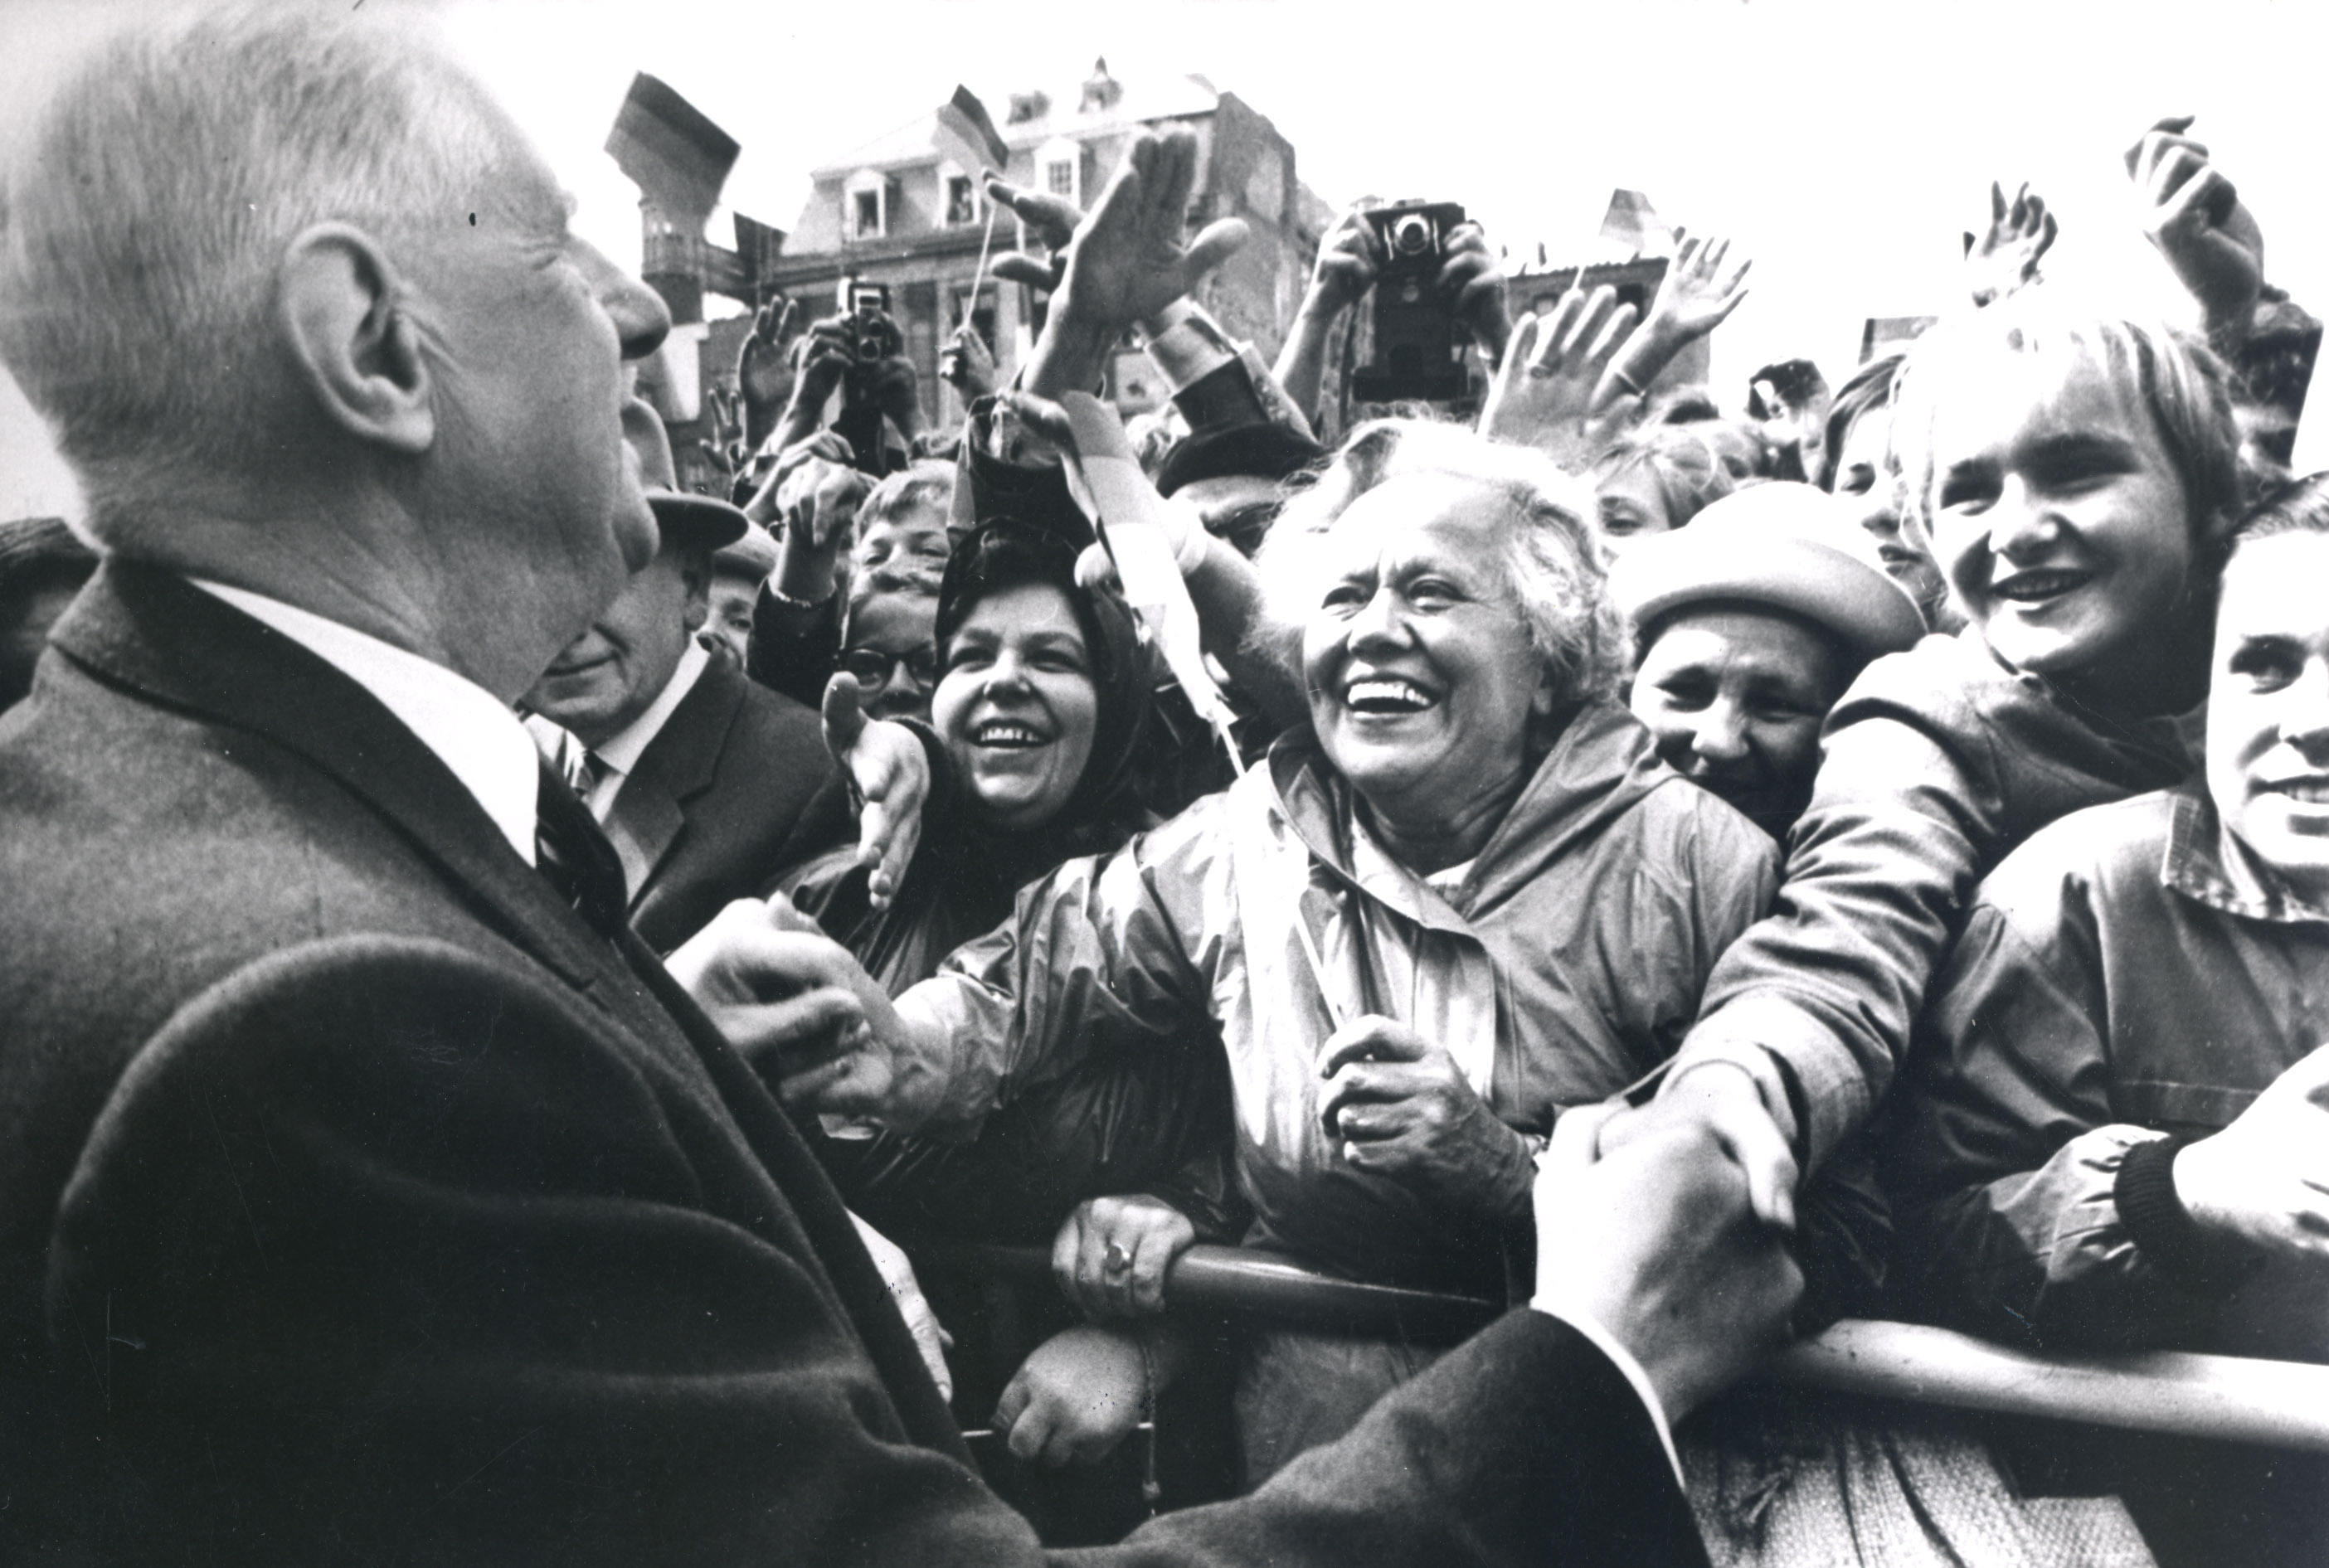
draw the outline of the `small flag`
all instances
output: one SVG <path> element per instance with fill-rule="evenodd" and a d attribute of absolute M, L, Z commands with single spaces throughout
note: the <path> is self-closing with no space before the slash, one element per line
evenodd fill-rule
<path fill-rule="evenodd" d="M 1674 254 L 1673 231 L 1657 214 L 1645 192 L 1621 189 L 1614 191 L 1598 231 L 1599 237 L 1627 247 L 1636 258 L 1644 255 L 1663 256 Z"/>
<path fill-rule="evenodd" d="M 605 146 L 619 168 L 673 219 L 692 220 L 700 239 L 702 222 L 719 201 L 721 191 L 739 155 L 741 146 L 668 85 L 650 74 L 636 74 Z"/>
<path fill-rule="evenodd" d="M 1007 167 L 1010 149 L 981 102 L 966 87 L 958 85 L 950 99 L 938 108 L 935 142 L 966 171 L 986 170 L 1000 174 Z"/>

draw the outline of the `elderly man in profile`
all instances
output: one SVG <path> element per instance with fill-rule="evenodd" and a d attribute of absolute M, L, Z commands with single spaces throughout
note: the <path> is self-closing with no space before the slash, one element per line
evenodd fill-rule
<path fill-rule="evenodd" d="M 635 399 L 624 417 L 661 540 L 656 554 L 581 635 L 560 653 L 522 703 L 536 717 L 529 726 L 601 825 L 622 863 L 632 928 L 657 953 L 670 953 L 732 901 L 766 891 L 783 870 L 851 835 L 847 793 L 825 747 L 816 716 L 804 705 L 750 681 L 729 644 L 697 640 L 711 614 L 715 557 L 752 531 L 742 512 L 723 501 L 676 490 L 668 440 L 656 412 Z"/>
<path fill-rule="evenodd" d="M 361 19 L 276 7 L 125 34 L 64 77 L 0 180 L 0 352 L 79 473 L 108 561 L 55 630 L 33 697 L 0 721 L 0 1562 L 283 1563 L 1035 1563 L 1033 1534 L 977 1481 L 948 1411 L 837 1198 L 735 1046 L 804 1049 L 863 1020 L 829 945 L 735 905 L 663 968 L 626 925 L 618 863 L 579 801 L 542 766 L 511 706 L 654 556 L 657 535 L 621 436 L 624 366 L 667 329 L 659 303 L 568 231 L 566 202 L 513 124 L 440 52 Z M 1726 1159 L 1685 1132 L 1588 1165 L 1592 1112 L 1547 1155 L 1538 1295 L 1251 1498 L 1154 1521 L 1112 1558 L 1159 1564 L 1702 1561 L 1661 1441 L 1664 1424 L 1744 1366 L 1785 1313 L 1793 1278 Z"/>

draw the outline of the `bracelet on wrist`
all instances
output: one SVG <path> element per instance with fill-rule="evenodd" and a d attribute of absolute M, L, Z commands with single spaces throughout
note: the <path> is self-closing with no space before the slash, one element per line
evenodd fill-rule
<path fill-rule="evenodd" d="M 773 577 L 766 581 L 767 591 L 775 601 L 785 606 L 800 609 L 816 609 L 831 604 L 838 591 L 837 587 L 816 597 L 806 598 L 788 594 L 778 584 Z"/>

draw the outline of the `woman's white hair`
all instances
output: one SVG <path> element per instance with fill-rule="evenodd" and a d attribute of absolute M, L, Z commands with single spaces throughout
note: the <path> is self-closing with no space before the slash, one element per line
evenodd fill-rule
<path fill-rule="evenodd" d="M 385 242 L 472 224 L 523 138 L 479 86 L 431 40 L 407 25 L 278 5 L 137 23 L 99 44 L 60 78 L 39 109 L 15 126 L 0 168 L 0 352 L 82 481 L 93 530 L 104 535 L 115 513 L 165 512 L 191 474 L 254 474 L 278 455 L 297 390 L 274 346 L 275 274 L 289 241 L 312 223 L 343 220 Z"/>
<path fill-rule="evenodd" d="M 1328 568 L 1322 542 L 1357 498 L 1391 480 L 1419 474 L 1443 474 L 1475 484 L 1497 500 L 1495 548 L 1505 586 L 1563 701 L 1614 697 L 1620 687 L 1629 653 L 1624 618 L 1608 593 L 1606 559 L 1589 521 L 1595 504 L 1589 488 L 1534 450 L 1492 442 L 1459 426 L 1387 418 L 1361 425 L 1324 470 L 1296 483 L 1256 560 L 1265 594 L 1264 646 L 1284 649 L 1319 607 Z"/>

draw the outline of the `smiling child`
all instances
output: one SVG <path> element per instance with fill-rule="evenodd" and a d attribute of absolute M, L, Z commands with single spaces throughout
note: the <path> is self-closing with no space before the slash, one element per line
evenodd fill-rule
<path fill-rule="evenodd" d="M 1796 828 L 1777 908 L 1724 956 L 1657 1112 L 1708 1120 L 1745 1160 L 1768 1217 L 1792 1219 L 1794 1176 L 1825 1158 L 1862 1123 L 1889 1084 L 1920 1004 L 1977 882 L 2025 838 L 2070 812 L 2181 783 L 2197 763 L 2189 717 L 2204 690 L 2207 624 L 2223 538 L 2238 508 L 2238 441 L 2221 365 L 2202 346 L 2164 329 L 2064 309 L 2041 288 L 1933 328 L 1910 354 L 1894 427 L 1910 497 L 1968 628 L 1873 662 L 1831 715 L 1813 802 Z"/>
<path fill-rule="evenodd" d="M 2329 475 L 2314 475 L 2268 502 L 2240 530 L 2222 580 L 2211 666 L 2205 786 L 2199 783 L 2074 813 L 2032 839 L 1986 881 L 1919 1028 L 1897 1106 L 1891 1174 L 1900 1216 L 1899 1283 L 1911 1310 L 1953 1325 L 2049 1349 L 2158 1347 L 2329 1361 Z M 2198 1490 L 2255 1504 L 2173 1521 L 2175 1538 L 2224 1530 L 2202 1561 L 2320 1562 L 2329 1542 L 2319 1465 L 2300 1470 L 2315 1489 L 2261 1499 L 2298 1479 L 2299 1468 L 2202 1452 L 2188 1459 L 2211 1474 L 2211 1485 L 2124 1485 L 2131 1505 L 2179 1509 Z"/>

